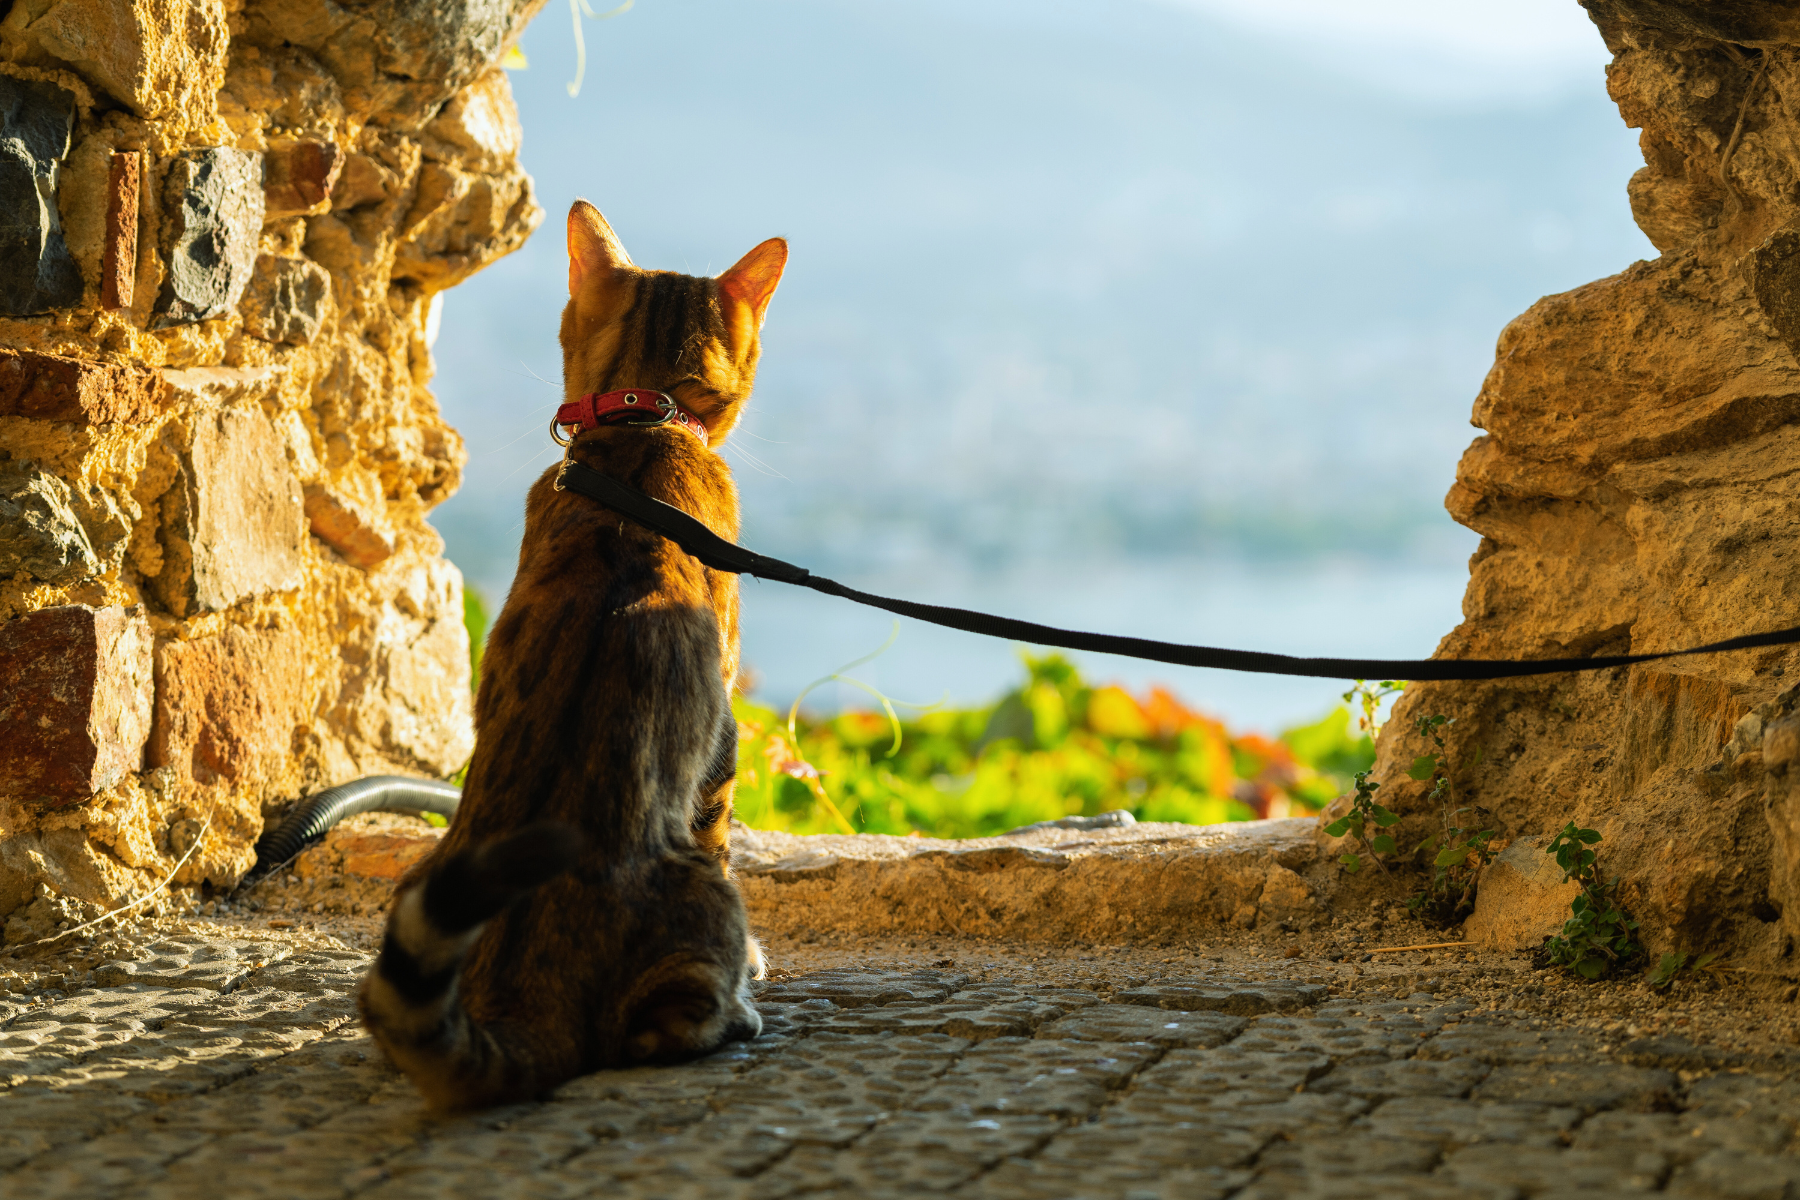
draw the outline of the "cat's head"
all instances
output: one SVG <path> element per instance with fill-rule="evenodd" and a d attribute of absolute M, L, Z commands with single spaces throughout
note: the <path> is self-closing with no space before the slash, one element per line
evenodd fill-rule
<path fill-rule="evenodd" d="M 760 350 L 759 329 L 787 259 L 787 243 L 778 237 L 762 242 L 716 279 L 637 268 L 600 212 L 585 200 L 576 200 L 568 216 L 569 300 L 563 315 L 560 338 L 563 349 L 565 400 L 571 402 L 586 394 L 636 387 L 665 391 L 706 423 L 711 444 L 717 446 L 736 422 L 750 394 Z"/>

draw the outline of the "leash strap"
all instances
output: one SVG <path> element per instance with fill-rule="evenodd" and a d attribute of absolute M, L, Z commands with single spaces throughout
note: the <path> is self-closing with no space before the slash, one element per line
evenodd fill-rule
<path fill-rule="evenodd" d="M 1266 674 L 1336 679 L 1405 679 L 1411 681 L 1465 681 L 1599 670 L 1688 655 L 1800 643 L 1800 627 L 1742 636 L 1692 648 L 1645 654 L 1530 660 L 1373 660 L 1295 656 L 1170 643 L 1150 639 L 1067 630 L 1006 617 L 874 595 L 810 573 L 807 569 L 745 549 L 722 538 L 688 514 L 573 460 L 565 460 L 556 486 L 600 502 L 665 537 L 712 570 L 749 575 L 808 588 L 913 619 L 981 635 L 1058 648 L 1096 652 L 1179 665 Z"/>

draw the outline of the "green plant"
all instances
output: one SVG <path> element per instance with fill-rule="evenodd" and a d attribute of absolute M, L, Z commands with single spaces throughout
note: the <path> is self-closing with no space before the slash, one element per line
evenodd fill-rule
<path fill-rule="evenodd" d="M 1407 900 L 1410 909 L 1435 920 L 1442 928 L 1456 924 L 1471 912 L 1480 874 L 1494 856 L 1488 846 L 1497 831 L 1461 825 L 1464 814 L 1481 812 L 1474 806 L 1456 805 L 1455 770 L 1443 732 L 1454 720 L 1441 714 L 1417 719 L 1418 733 L 1432 743 L 1435 752 L 1416 757 L 1407 772 L 1412 779 L 1432 782 L 1426 799 L 1439 807 L 1441 829 L 1424 839 L 1414 851 L 1432 853 L 1431 875 L 1420 891 Z"/>
<path fill-rule="evenodd" d="M 1662 954 L 1657 965 L 1650 974 L 1648 981 L 1653 988 L 1666 989 L 1672 985 L 1678 974 L 1685 969 L 1692 972 L 1704 969 L 1719 957 L 1718 952 L 1707 952 L 1693 958 L 1685 952 L 1676 951 Z"/>
<path fill-rule="evenodd" d="M 472 697 L 479 692 L 480 666 L 485 642 L 488 620 L 485 604 L 476 589 L 465 585 L 463 593 L 463 620 L 468 639 L 470 667 L 470 691 Z M 461 787 L 465 782 L 469 764 L 466 760 L 462 767 L 448 777 L 447 781 Z M 447 825 L 446 819 L 436 814 L 422 813 L 423 818 L 430 824 L 441 827 Z"/>
<path fill-rule="evenodd" d="M 1271 737 L 1230 730 L 1161 687 L 1142 693 L 1087 683 L 1069 660 L 1055 655 L 1026 655 L 1023 683 L 996 701 L 979 707 L 844 711 L 828 716 L 781 712 L 740 695 L 733 700 L 741 734 L 736 811 L 749 826 L 803 833 L 854 831 L 956 838 L 986 836 L 1039 821 L 1124 808 L 1140 820 L 1201 824 L 1316 812 L 1351 787 L 1351 775 L 1370 766 L 1374 752 L 1367 739 L 1353 735 L 1349 710 L 1339 706 L 1318 722 Z"/>
<path fill-rule="evenodd" d="M 479 593 L 472 587 L 465 586 L 463 594 L 464 623 L 468 638 L 470 662 L 470 682 L 471 694 L 479 691 L 480 666 L 488 621 L 485 605 Z"/>
<path fill-rule="evenodd" d="M 1590 848 L 1603 840 L 1599 831 L 1579 828 L 1571 821 L 1557 834 L 1547 849 L 1564 873 L 1563 882 L 1576 881 L 1582 890 L 1571 901 L 1571 916 L 1559 934 L 1545 941 L 1544 952 L 1551 964 L 1571 969 L 1588 980 L 1596 980 L 1637 958 L 1642 949 L 1633 939 L 1638 923 L 1629 919 L 1617 902 L 1618 879 L 1604 880 L 1596 868 L 1597 854 Z"/>
<path fill-rule="evenodd" d="M 1342 699 L 1347 704 L 1356 704 L 1361 711 L 1357 719 L 1358 729 L 1367 735 L 1372 743 L 1378 738 L 1381 727 L 1378 717 L 1380 705 L 1386 698 L 1403 693 L 1408 681 L 1384 680 L 1372 683 L 1361 679 L 1355 679 L 1351 689 L 1342 694 Z"/>
<path fill-rule="evenodd" d="M 1372 838 L 1368 834 L 1369 828 L 1385 829 L 1397 823 L 1400 818 L 1374 800 L 1373 795 L 1380 785 L 1368 778 L 1369 771 L 1358 772 L 1355 781 L 1355 793 L 1350 811 L 1344 816 L 1326 826 L 1325 831 L 1329 836 L 1340 837 L 1350 834 L 1360 843 L 1378 867 L 1385 873 L 1387 868 L 1380 855 L 1394 853 L 1397 848 L 1392 835 L 1377 832 Z M 1348 851 L 1338 859 L 1347 872 L 1356 873 L 1362 866 L 1361 855 Z"/>

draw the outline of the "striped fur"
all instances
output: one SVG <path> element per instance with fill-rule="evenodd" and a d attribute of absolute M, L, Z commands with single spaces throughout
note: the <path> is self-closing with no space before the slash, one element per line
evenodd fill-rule
<path fill-rule="evenodd" d="M 584 498 L 553 490 L 554 468 L 530 489 L 516 582 L 489 636 L 476 708 L 477 742 L 458 814 L 440 845 L 398 889 L 381 954 L 360 988 L 361 1011 L 372 1035 L 436 1108 L 467 1108 L 532 1097 L 594 1068 L 688 1058 L 761 1029 L 746 983 L 762 964 L 727 864 L 737 727 L 727 700 L 739 666 L 736 577 L 709 571 L 667 542 Z M 708 447 L 676 428 L 590 430 L 569 455 L 695 515 L 728 539 L 738 534 L 738 500 L 727 468 L 715 452 L 747 402 L 757 361 L 760 323 L 785 261 L 785 243 L 767 241 L 717 280 L 636 269 L 597 210 L 579 201 L 569 215 L 571 297 L 562 325 L 567 398 L 629 386 L 667 390 L 707 424 Z"/>

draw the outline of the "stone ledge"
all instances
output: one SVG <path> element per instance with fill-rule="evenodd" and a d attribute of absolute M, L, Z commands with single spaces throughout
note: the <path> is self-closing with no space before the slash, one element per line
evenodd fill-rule
<path fill-rule="evenodd" d="M 864 933 L 947 933 L 1028 941 L 1106 940 L 1136 936 L 1176 937 L 1223 925 L 1251 928 L 1288 922 L 1310 923 L 1319 912 L 1320 882 L 1306 877 L 1322 862 L 1309 817 L 1207 826 L 1149 824 L 1099 831 L 1036 829 L 1014 835 L 960 841 L 875 835 L 796 835 L 734 828 L 734 865 L 755 929 L 794 934 L 835 929 Z"/>

